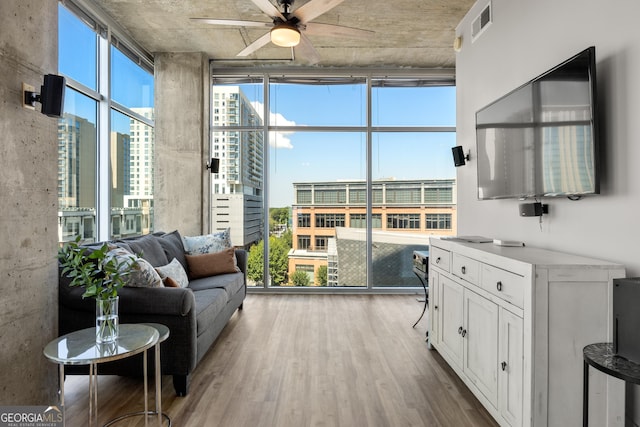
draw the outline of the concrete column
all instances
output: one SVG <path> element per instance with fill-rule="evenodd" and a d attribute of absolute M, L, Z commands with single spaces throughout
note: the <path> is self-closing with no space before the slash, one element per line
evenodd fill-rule
<path fill-rule="evenodd" d="M 182 235 L 194 235 L 209 231 L 209 173 L 206 166 L 210 152 L 208 131 L 209 123 L 209 69 L 207 57 L 200 53 L 160 53 L 155 55 L 155 146 L 154 229 L 169 232 L 177 228 Z"/>
<path fill-rule="evenodd" d="M 2 405 L 36 405 L 57 404 L 57 366 L 46 360 L 42 352 L 45 345 L 57 335 L 58 294 L 57 289 L 57 120 L 41 114 L 39 103 L 35 111 L 22 108 L 22 82 L 40 88 L 44 74 L 57 73 L 57 0 L 1 0 L 0 5 L 0 137 L 0 342 L 0 401 Z"/>

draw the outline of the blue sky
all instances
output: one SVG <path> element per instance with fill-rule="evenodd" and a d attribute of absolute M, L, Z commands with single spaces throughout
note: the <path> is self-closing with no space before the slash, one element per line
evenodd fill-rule
<path fill-rule="evenodd" d="M 287 206 L 293 202 L 293 182 L 299 182 L 362 179 L 366 178 L 366 134 L 357 132 L 322 133 L 301 131 L 282 135 L 275 135 L 275 144 L 272 137 L 269 150 L 271 187 L 270 205 L 274 207 Z M 272 124 L 293 126 L 365 126 L 366 89 L 363 85 L 351 86 L 324 86 L 274 85 L 270 90 L 272 100 L 270 110 Z M 381 132 L 372 134 L 372 175 L 374 179 L 390 178 L 407 179 L 455 178 L 455 169 L 452 164 L 451 149 L 455 144 L 455 133 L 423 133 Z M 388 88 L 374 89 L 372 96 L 372 126 L 455 126 L 455 87 L 431 87 L 427 88 Z M 243 88 L 246 95 L 250 100 L 261 97 L 261 90 L 256 90 L 254 85 Z M 262 103 L 256 103 L 257 110 L 262 111 Z"/>
<path fill-rule="evenodd" d="M 301 131 L 287 134 L 272 134 L 269 148 L 271 189 L 269 202 L 272 207 L 289 206 L 293 201 L 293 182 L 299 182 L 362 179 L 366 177 L 366 134 L 359 132 L 322 133 Z M 366 86 L 362 84 L 309 86 L 285 84 L 276 84 L 270 89 L 272 124 L 280 125 L 319 126 L 366 126 Z M 455 178 L 450 149 L 455 145 L 455 133 L 375 133 L 372 137 L 372 174 L 374 179 L 388 178 L 409 179 Z M 372 95 L 372 126 L 455 126 L 455 86 L 422 88 L 374 88 Z M 96 91 L 96 33 L 63 7 L 59 5 L 59 72 Z M 153 76 L 140 68 L 118 50 L 111 48 L 113 83 L 111 93 L 114 100 L 130 108 L 153 106 Z M 66 96 L 65 111 L 95 121 L 95 103 L 81 96 Z M 262 113 L 262 88 L 257 85 L 241 85 L 245 94 Z M 122 133 L 129 133 L 129 120 L 124 115 L 116 114 L 111 116 L 113 129 Z M 118 79 L 120 73 L 128 77 Z"/>

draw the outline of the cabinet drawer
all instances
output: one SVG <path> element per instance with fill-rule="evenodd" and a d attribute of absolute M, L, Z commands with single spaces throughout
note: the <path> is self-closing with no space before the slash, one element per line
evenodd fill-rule
<path fill-rule="evenodd" d="M 523 309 L 524 289 L 524 278 L 518 275 L 502 269 L 490 265 L 482 264 L 482 280 L 481 287 L 491 293 Z"/>
<path fill-rule="evenodd" d="M 449 272 L 450 270 L 450 252 L 444 249 L 435 246 L 431 246 L 429 252 L 431 263 L 434 266 L 439 268 L 444 271 Z"/>
<path fill-rule="evenodd" d="M 471 283 L 475 284 L 479 284 L 479 277 L 480 263 L 477 261 L 458 254 L 454 252 L 453 257 L 452 273 L 457 276 Z"/>

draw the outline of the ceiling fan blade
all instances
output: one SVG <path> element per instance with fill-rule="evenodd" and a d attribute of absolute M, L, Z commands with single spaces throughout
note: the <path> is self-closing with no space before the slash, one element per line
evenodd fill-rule
<path fill-rule="evenodd" d="M 252 0 L 253 3 L 259 8 L 267 15 L 272 18 L 277 17 L 286 22 L 286 19 L 282 13 L 268 0 Z"/>
<path fill-rule="evenodd" d="M 306 26 L 305 33 L 310 35 L 342 37 L 359 38 L 367 38 L 372 36 L 376 32 L 372 31 L 354 28 L 329 24 L 315 23 L 307 23 Z"/>
<path fill-rule="evenodd" d="M 313 46 L 308 38 L 303 34 L 301 34 L 301 39 L 299 44 L 294 48 L 294 53 L 299 56 L 306 60 L 311 64 L 317 64 L 320 60 L 320 55 Z"/>
<path fill-rule="evenodd" d="M 343 2 L 345 0 L 312 0 L 297 9 L 292 13 L 301 23 L 305 23 L 310 21 L 328 11 Z M 253 0 L 254 2 L 257 0 Z"/>
<path fill-rule="evenodd" d="M 242 57 L 247 56 L 251 54 L 256 51 L 270 42 L 270 31 L 249 45 L 244 49 L 236 55 Z"/>
<path fill-rule="evenodd" d="M 189 18 L 193 21 L 207 24 L 220 25 L 236 26 L 255 27 L 264 27 L 269 28 L 273 26 L 273 23 L 268 23 L 255 21 L 235 20 L 221 19 L 199 18 Z"/>

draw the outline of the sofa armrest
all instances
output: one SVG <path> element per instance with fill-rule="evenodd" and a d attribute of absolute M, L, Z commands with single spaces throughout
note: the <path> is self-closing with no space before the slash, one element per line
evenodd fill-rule
<path fill-rule="evenodd" d="M 246 250 L 242 249 L 235 249 L 235 253 L 238 267 L 239 267 L 241 271 L 245 276 L 246 278 L 247 266 L 247 254 Z"/>
<path fill-rule="evenodd" d="M 184 288 L 142 288 L 124 287 L 119 290 L 119 314 L 149 314 L 168 315 L 187 316 L 189 312 L 195 310 L 195 300 L 192 290 Z M 71 288 L 62 284 L 59 289 L 60 304 L 75 310 L 84 311 L 95 313 L 95 302 L 93 298 L 81 298 L 84 290 L 78 287 Z"/>

